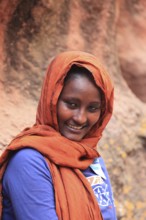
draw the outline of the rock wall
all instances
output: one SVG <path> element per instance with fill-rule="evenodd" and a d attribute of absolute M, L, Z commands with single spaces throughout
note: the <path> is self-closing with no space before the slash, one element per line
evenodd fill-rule
<path fill-rule="evenodd" d="M 0 5 L 0 113 L 0 118 L 1 122 L 0 127 L 0 147 L 1 152 L 9 142 L 19 131 L 35 122 L 35 114 L 44 73 L 51 58 L 61 51 L 73 49 L 90 52 L 98 56 L 104 64 L 110 73 L 115 85 L 115 107 L 114 114 L 99 144 L 98 149 L 105 159 L 110 175 L 114 191 L 117 210 L 118 219 L 127 220 L 146 220 L 146 166 L 145 162 L 146 158 L 146 98 L 145 94 L 146 82 L 146 59 L 145 61 L 146 43 L 145 10 L 146 4 L 144 0 L 139 1 L 101 0 L 103 1 L 89 0 L 72 0 L 68 1 L 64 0 L 57 1 L 47 0 L 15 0 L 11 1 L 5 0 L 1 0 Z"/>

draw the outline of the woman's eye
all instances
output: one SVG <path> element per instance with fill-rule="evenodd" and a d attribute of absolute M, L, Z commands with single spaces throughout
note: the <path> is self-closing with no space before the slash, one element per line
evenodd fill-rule
<path fill-rule="evenodd" d="M 90 106 L 89 109 L 90 112 L 95 112 L 100 110 L 101 109 L 100 106 Z"/>
<path fill-rule="evenodd" d="M 72 102 L 66 102 L 68 107 L 73 109 L 77 107 L 77 104 Z"/>

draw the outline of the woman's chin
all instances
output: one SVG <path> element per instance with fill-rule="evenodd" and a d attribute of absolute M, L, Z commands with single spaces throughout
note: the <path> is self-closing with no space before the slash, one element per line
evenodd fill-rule
<path fill-rule="evenodd" d="M 63 135 L 63 136 L 72 141 L 74 141 L 78 142 L 82 140 L 83 138 L 83 136 L 81 135 L 73 134 L 65 133 L 61 135 Z"/>

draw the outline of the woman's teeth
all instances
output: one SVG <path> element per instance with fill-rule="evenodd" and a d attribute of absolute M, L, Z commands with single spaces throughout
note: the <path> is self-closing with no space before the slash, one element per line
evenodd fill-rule
<path fill-rule="evenodd" d="M 73 129 L 80 130 L 85 126 L 80 126 L 69 125 L 67 126 Z"/>

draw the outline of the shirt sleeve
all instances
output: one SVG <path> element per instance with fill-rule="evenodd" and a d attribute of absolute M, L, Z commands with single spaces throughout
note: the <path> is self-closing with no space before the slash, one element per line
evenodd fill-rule
<path fill-rule="evenodd" d="M 54 190 L 51 176 L 49 168 L 44 158 L 40 153 L 35 150 L 28 148 L 19 151 L 13 156 L 8 165 L 3 178 L 3 190 L 5 195 L 9 198 L 15 218 L 17 220 L 27 220 L 25 219 L 34 220 L 47 220 L 49 219 L 54 220 L 58 220 L 55 208 Z M 7 213 L 3 210 L 3 220 L 7 220 Z"/>

